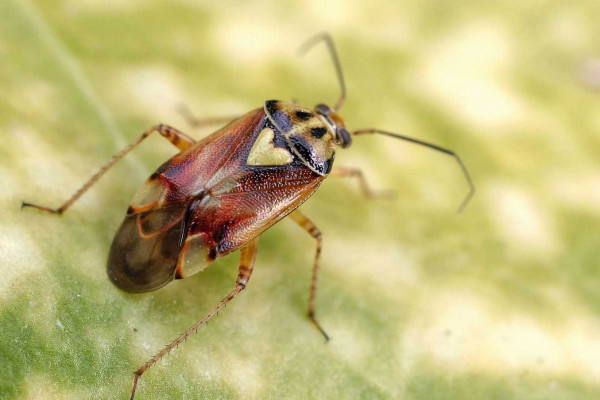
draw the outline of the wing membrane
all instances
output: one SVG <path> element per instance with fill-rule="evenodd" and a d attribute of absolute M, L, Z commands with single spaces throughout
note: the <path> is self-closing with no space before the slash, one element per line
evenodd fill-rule
<path fill-rule="evenodd" d="M 180 202 L 160 206 L 144 212 L 128 214 L 122 224 L 112 244 L 108 261 L 108 274 L 112 281 L 122 289 L 131 292 L 144 292 L 158 289 L 174 279 L 175 269 L 185 236 L 185 216 L 188 202 Z"/>

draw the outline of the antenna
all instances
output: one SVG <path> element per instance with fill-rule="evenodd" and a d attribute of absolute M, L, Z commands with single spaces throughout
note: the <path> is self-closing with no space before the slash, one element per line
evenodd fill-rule
<path fill-rule="evenodd" d="M 399 134 L 376 129 L 363 129 L 352 132 L 354 135 L 371 134 L 379 134 L 410 142 L 419 145 L 438 151 L 451 156 L 456 160 L 459 165 L 468 184 L 470 189 L 458 209 L 459 214 L 463 211 L 466 206 L 475 193 L 475 187 L 468 171 L 459 156 L 453 151 L 434 144 Z"/>
<path fill-rule="evenodd" d="M 341 94 L 333 110 L 337 112 L 340 109 L 344 102 L 346 97 L 346 87 L 339 58 L 333 41 L 331 37 L 328 33 L 324 32 L 316 35 L 310 38 L 300 46 L 299 53 L 302 55 L 306 54 L 310 49 L 320 42 L 323 41 L 326 45 L 334 63 L 339 83 L 341 90 Z"/>

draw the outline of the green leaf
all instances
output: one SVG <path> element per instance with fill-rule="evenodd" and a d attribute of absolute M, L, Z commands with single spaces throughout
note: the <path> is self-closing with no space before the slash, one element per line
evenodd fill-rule
<path fill-rule="evenodd" d="M 456 150 L 470 170 L 479 192 L 460 217 L 454 213 L 468 188 L 454 159 L 412 144 L 378 136 L 356 137 L 352 149 L 337 152 L 336 164 L 361 168 L 374 189 L 393 189 L 398 195 L 393 201 L 363 199 L 357 182 L 330 179 L 302 209 L 323 232 L 324 244 L 317 298 L 317 317 L 332 339 L 327 344 L 306 316 L 315 240 L 286 219 L 261 236 L 256 268 L 247 290 L 189 340 L 143 375 L 136 398 L 277 399 L 595 399 L 600 397 L 600 304 L 599 123 L 600 96 L 580 77 L 600 49 L 597 2 L 522 4 L 506 0 L 489 4 L 466 0 L 458 2 L 346 3 L 326 1 L 197 4 L 188 2 L 6 0 L 0 3 L 0 126 L 2 130 L 0 189 L 0 397 L 10 399 L 128 398 L 134 371 L 207 312 L 235 286 L 238 254 L 220 259 L 204 272 L 149 294 L 122 293 L 106 278 L 105 265 L 111 240 L 137 187 L 176 150 L 159 137 L 152 137 L 117 165 L 61 217 L 19 208 L 23 200 L 55 207 L 70 196 L 113 155 L 156 122 L 168 123 L 200 139 L 214 128 L 193 130 L 177 111 L 183 103 L 199 117 L 240 115 L 271 99 L 296 99 L 300 104 L 335 103 L 339 90 L 331 61 L 322 46 L 299 58 L 294 50 L 313 33 L 327 29 L 335 39 L 346 78 L 348 98 L 341 111 L 351 129 L 375 127 L 412 136 Z"/>

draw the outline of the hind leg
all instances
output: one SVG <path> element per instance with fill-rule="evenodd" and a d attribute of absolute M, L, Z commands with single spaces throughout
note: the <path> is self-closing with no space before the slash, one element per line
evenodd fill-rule
<path fill-rule="evenodd" d="M 164 348 L 135 372 L 131 393 L 130 400 L 133 400 L 137 389 L 138 380 L 144 372 L 154 365 L 159 360 L 181 344 L 193 333 L 197 331 L 202 325 L 206 325 L 208 321 L 212 318 L 242 291 L 246 286 L 252 273 L 257 252 L 258 246 L 258 238 L 256 238 L 241 249 L 241 254 L 239 270 L 235 289 L 224 298 L 207 314 L 200 320 L 193 325 L 185 332 Z"/>

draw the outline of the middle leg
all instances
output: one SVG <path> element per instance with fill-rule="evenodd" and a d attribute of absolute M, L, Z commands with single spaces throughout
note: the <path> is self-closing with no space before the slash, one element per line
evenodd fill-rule
<path fill-rule="evenodd" d="M 333 169 L 329 175 L 331 177 L 350 177 L 358 179 L 360 186 L 362 193 L 363 191 L 364 196 L 370 199 L 390 199 L 394 197 L 394 191 L 376 191 L 372 189 L 368 183 L 361 169 L 349 167 L 339 167 Z"/>
<path fill-rule="evenodd" d="M 322 247 L 322 235 L 320 230 L 306 217 L 299 211 L 297 210 L 290 214 L 290 216 L 298 225 L 305 230 L 316 240 L 317 244 L 313 267 L 310 291 L 308 312 L 308 316 L 316 327 L 323 335 L 328 342 L 329 337 L 316 319 L 315 314 L 315 305 L 316 289 L 318 269 Z"/>
<path fill-rule="evenodd" d="M 194 128 L 199 128 L 216 125 L 226 124 L 240 117 L 239 115 L 233 116 L 212 117 L 206 118 L 199 118 L 193 114 L 191 110 L 185 105 L 181 105 L 178 110 L 180 114 L 186 121 L 188 125 Z"/>

